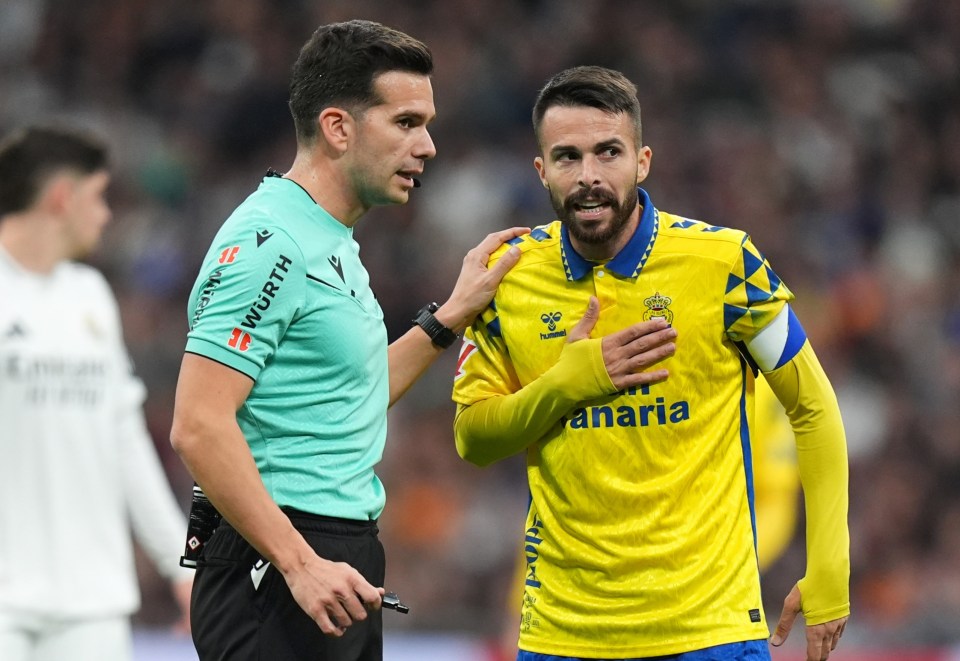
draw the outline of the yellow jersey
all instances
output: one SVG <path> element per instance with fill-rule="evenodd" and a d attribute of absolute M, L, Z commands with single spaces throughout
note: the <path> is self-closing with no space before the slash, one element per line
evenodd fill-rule
<path fill-rule="evenodd" d="M 463 406 L 516 392 L 537 379 L 557 361 L 568 333 L 585 312 L 590 295 L 600 299 L 600 315 L 593 337 L 609 334 L 639 321 L 663 317 L 678 330 L 676 355 L 661 364 L 671 374 L 665 382 L 616 393 L 572 410 L 527 450 L 530 503 L 524 538 L 526 566 L 520 640 L 521 650 L 566 656 L 638 657 L 673 654 L 726 643 L 767 638 L 757 563 L 750 436 L 754 373 L 745 344 L 786 311 L 792 295 L 744 233 L 657 211 L 641 188 L 642 219 L 629 244 L 608 263 L 590 263 L 574 251 L 565 228 L 556 220 L 513 242 L 523 251 L 519 262 L 505 277 L 488 311 L 466 333 L 454 384 L 454 401 Z M 777 364 L 787 363 L 806 341 L 798 324 L 790 324 L 793 335 L 782 343 Z"/>

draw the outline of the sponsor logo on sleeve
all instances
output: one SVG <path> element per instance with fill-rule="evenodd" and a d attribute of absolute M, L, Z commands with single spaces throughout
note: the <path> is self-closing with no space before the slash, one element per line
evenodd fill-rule
<path fill-rule="evenodd" d="M 280 255 L 271 272 L 261 289 L 254 303 L 250 307 L 241 324 L 244 328 L 255 329 L 262 318 L 261 313 L 268 309 L 279 291 L 284 278 L 284 274 L 288 274 L 292 260 L 284 255 Z"/>
<path fill-rule="evenodd" d="M 190 329 L 193 330 L 196 326 L 204 312 L 205 309 L 211 302 L 217 287 L 221 284 L 223 276 L 223 269 L 218 269 L 208 277 L 201 290 L 195 309 Z"/>

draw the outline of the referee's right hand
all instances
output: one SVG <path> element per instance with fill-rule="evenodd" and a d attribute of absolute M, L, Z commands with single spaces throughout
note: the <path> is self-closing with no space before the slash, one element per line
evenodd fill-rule
<path fill-rule="evenodd" d="M 300 606 L 318 625 L 324 634 L 340 637 L 352 623 L 366 619 L 369 611 L 381 608 L 384 588 L 377 588 L 368 583 L 358 571 L 346 563 L 328 561 L 314 554 L 293 571 L 288 570 L 284 576 L 293 597 Z"/>

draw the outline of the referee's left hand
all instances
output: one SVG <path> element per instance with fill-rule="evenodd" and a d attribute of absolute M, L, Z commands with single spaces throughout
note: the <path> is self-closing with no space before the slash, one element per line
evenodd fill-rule
<path fill-rule="evenodd" d="M 520 260 L 520 250 L 515 247 L 507 251 L 492 267 L 488 268 L 488 262 L 491 255 L 506 242 L 531 230 L 525 227 L 514 227 L 489 234 L 476 246 L 465 255 L 461 271 L 450 297 L 435 313 L 436 318 L 456 333 L 462 333 L 487 306 L 493 298 L 500 283 L 506 273 Z"/>
<path fill-rule="evenodd" d="M 836 648 L 842 635 L 848 617 L 843 617 L 838 619 L 815 625 L 807 625 L 806 630 L 807 647 L 806 652 L 806 661 L 825 661 L 829 658 L 830 652 Z M 792 628 L 797 615 L 801 612 L 801 594 L 799 588 L 796 584 L 784 601 L 784 607 L 778 623 L 770 641 L 773 646 L 781 646 L 787 638 Z"/>

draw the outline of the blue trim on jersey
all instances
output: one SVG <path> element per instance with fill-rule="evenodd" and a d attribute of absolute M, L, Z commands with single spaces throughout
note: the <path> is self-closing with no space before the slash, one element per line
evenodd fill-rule
<path fill-rule="evenodd" d="M 741 356 L 741 382 L 742 380 L 740 403 L 740 429 L 741 445 L 744 461 L 745 480 L 753 534 L 755 553 L 757 546 L 757 534 L 755 508 L 755 491 L 749 422 L 746 391 L 747 383 L 747 363 Z"/>
<path fill-rule="evenodd" d="M 748 282 L 745 282 L 745 290 L 747 295 L 748 307 L 760 304 L 767 301 L 774 296 L 769 292 Z"/>
<path fill-rule="evenodd" d="M 797 355 L 805 343 L 807 339 L 805 332 L 799 320 L 794 313 L 792 308 L 788 307 L 788 329 L 787 336 L 783 352 L 774 369 L 781 367 Z"/>
<path fill-rule="evenodd" d="M 658 215 L 648 195 L 643 189 L 638 187 L 638 202 L 643 208 L 637 228 L 627 245 L 606 264 L 606 269 L 622 277 L 632 278 L 637 276 L 648 258 L 655 240 L 659 223 Z M 568 280 L 573 281 L 581 279 L 591 272 L 595 264 L 580 256 L 573 248 L 566 225 L 561 225 L 561 254 Z"/>
<path fill-rule="evenodd" d="M 742 250 L 742 257 L 744 272 L 744 279 L 748 279 L 764 265 L 763 261 L 747 250 Z"/>
<path fill-rule="evenodd" d="M 678 654 L 648 657 L 641 659 L 590 659 L 590 661 L 771 661 L 767 639 L 757 640 L 725 644 Z M 543 654 L 519 650 L 516 661 L 584 661 L 579 657 L 571 657 Z"/>
<path fill-rule="evenodd" d="M 541 242 L 547 239 L 551 238 L 549 233 L 541 227 L 537 227 L 532 230 L 529 235 L 531 239 Z"/>
<path fill-rule="evenodd" d="M 782 284 L 782 282 L 773 270 L 773 269 L 768 266 L 766 268 L 766 273 L 768 280 L 770 284 L 770 291 L 775 292 L 779 289 Z"/>

